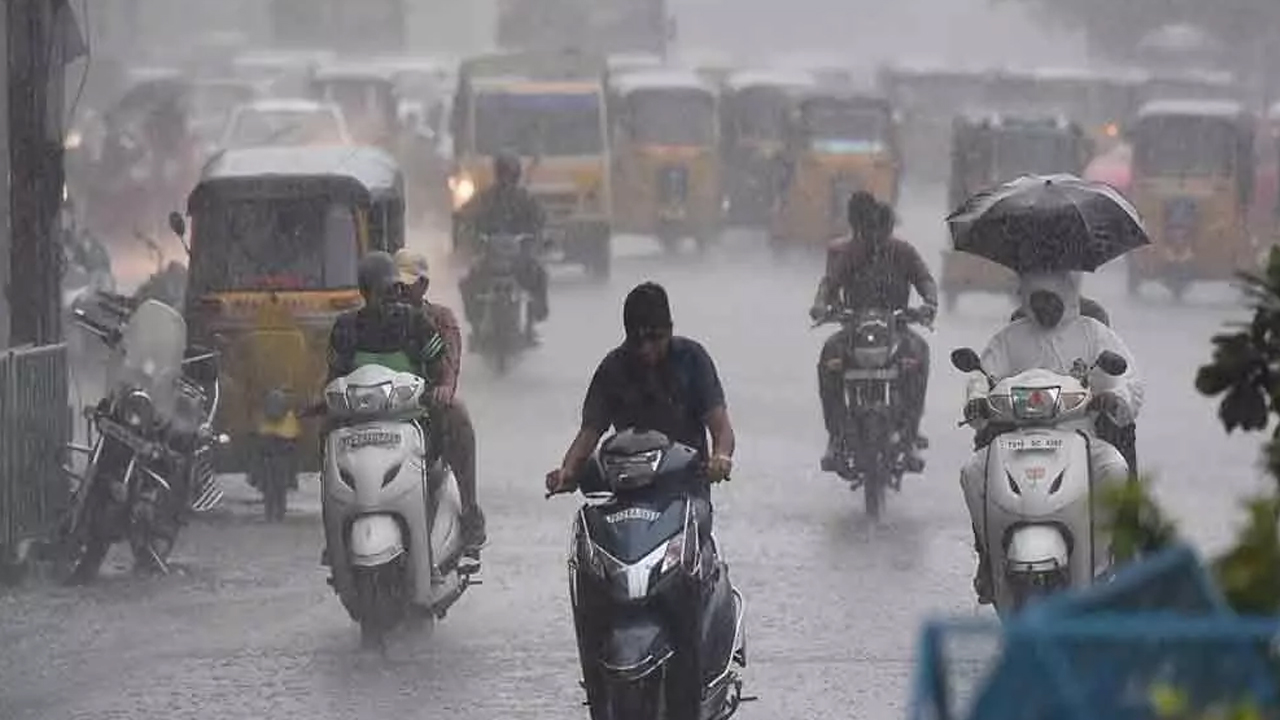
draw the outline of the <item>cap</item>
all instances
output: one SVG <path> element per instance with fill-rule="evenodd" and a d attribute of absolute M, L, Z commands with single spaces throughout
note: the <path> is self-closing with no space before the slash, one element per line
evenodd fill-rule
<path fill-rule="evenodd" d="M 645 282 L 635 287 L 628 295 L 624 303 L 623 316 L 624 328 L 629 336 L 642 329 L 651 328 L 669 328 L 673 325 L 667 293 L 661 285 L 651 282 Z"/>
<path fill-rule="evenodd" d="M 429 278 L 429 268 L 428 259 L 422 254 L 405 248 L 397 251 L 394 258 L 400 281 L 406 284 L 411 285 L 422 279 Z"/>

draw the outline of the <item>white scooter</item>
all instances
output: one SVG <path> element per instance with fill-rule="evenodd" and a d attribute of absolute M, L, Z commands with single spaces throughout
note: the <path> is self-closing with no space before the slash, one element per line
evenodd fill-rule
<path fill-rule="evenodd" d="M 985 477 L 979 526 L 991 570 L 996 611 L 1003 617 L 1020 611 L 1031 599 L 1064 589 L 1088 586 L 1111 567 L 1109 534 L 1095 523 L 1093 505 L 1102 483 L 1126 479 L 1127 472 L 1116 478 L 1091 478 L 1089 443 L 1098 441 L 1093 433 L 1094 413 L 1090 407 L 1093 394 L 1086 383 L 1090 369 L 1081 362 L 1071 376 L 1034 368 L 998 381 L 982 369 L 979 357 L 971 348 L 960 348 L 951 353 L 952 364 L 963 372 L 981 372 L 989 380 L 988 419 L 1009 430 L 998 435 L 983 449 Z M 1111 376 L 1121 376 L 1127 369 L 1125 358 L 1105 350 L 1095 361 L 1094 367 Z"/>
<path fill-rule="evenodd" d="M 363 646 L 384 647 L 386 634 L 408 618 L 442 618 L 470 585 L 479 583 L 471 577 L 480 570 L 478 561 L 464 557 L 460 497 L 455 476 L 439 457 L 438 444 L 422 408 L 429 396 L 427 383 L 422 378 L 376 365 L 364 365 L 345 377 L 335 379 L 325 389 L 325 413 L 334 427 L 325 440 L 322 479 L 324 498 L 323 515 L 333 586 L 351 617 L 360 624 Z"/>

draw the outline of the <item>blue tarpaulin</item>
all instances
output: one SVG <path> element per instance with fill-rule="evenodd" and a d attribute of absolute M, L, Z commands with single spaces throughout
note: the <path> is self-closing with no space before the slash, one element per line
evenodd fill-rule
<path fill-rule="evenodd" d="M 1156 687 L 1173 687 L 1186 694 L 1193 709 L 1250 699 L 1269 717 L 1280 717 L 1280 662 L 1274 641 L 1280 637 L 1280 618 L 1245 618 L 1232 613 L 1192 550 L 1180 546 L 1118 573 L 1111 581 L 1044 601 L 1003 626 L 995 622 L 951 621 L 929 623 L 922 634 L 911 714 L 912 720 L 1095 720 L 1155 718 L 1151 694 Z M 977 646 L 980 640 L 1001 645 L 993 658 L 967 658 L 952 646 Z M 962 702 L 957 688 L 973 684 L 969 702 Z"/>

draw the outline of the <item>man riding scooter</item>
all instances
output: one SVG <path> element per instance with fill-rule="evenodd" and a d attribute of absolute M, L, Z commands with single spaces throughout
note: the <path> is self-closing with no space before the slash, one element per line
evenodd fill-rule
<path fill-rule="evenodd" d="M 520 264 L 516 271 L 516 279 L 531 296 L 526 333 L 529 342 L 537 342 L 534 325 L 549 316 L 548 281 L 547 272 L 537 257 L 538 247 L 546 221 L 545 214 L 538 202 L 520 183 L 522 171 L 520 157 L 503 151 L 493 160 L 494 184 L 471 199 L 459 212 L 460 217 L 470 228 L 479 253 L 469 271 L 459 284 L 467 322 L 474 328 L 482 321 L 478 299 L 488 278 L 486 270 L 484 238 L 499 235 L 529 235 L 534 240 L 523 245 Z"/>
<path fill-rule="evenodd" d="M 1081 314 L 1080 273 L 1062 271 L 1024 274 L 1019 279 L 1019 291 L 1026 316 L 1008 325 L 993 337 L 981 356 L 982 368 L 995 379 L 1002 379 L 1037 367 L 1066 375 L 1080 362 L 1091 364 L 1104 351 L 1112 351 L 1127 360 L 1127 370 L 1116 378 L 1098 370 L 1090 373 L 1089 384 L 1095 391 L 1095 409 L 1122 425 L 1131 425 L 1143 403 L 1143 386 L 1129 349 L 1107 325 Z M 991 569 L 983 539 L 983 485 L 985 478 L 985 453 L 977 452 L 961 471 L 961 485 L 971 518 L 979 564 L 973 585 L 981 605 L 993 602 Z M 1096 438 L 1090 444 L 1091 478 L 1126 477 L 1130 469 L 1115 446 Z M 973 422 L 987 443 L 999 430 L 986 425 L 988 381 L 983 377 L 977 377 L 970 383 L 964 418 Z"/>
<path fill-rule="evenodd" d="M 358 269 L 358 286 L 365 303 L 362 307 L 342 314 L 335 322 L 330 337 L 327 383 L 349 374 L 359 367 L 370 364 L 381 365 L 396 371 L 412 373 L 434 384 L 438 382 L 448 364 L 447 343 L 424 312 L 402 302 L 402 292 L 398 292 L 399 276 L 394 258 L 386 252 L 372 252 L 361 259 Z M 327 547 L 322 556 L 322 563 L 329 564 Z M 327 434 L 328 427 L 322 429 L 322 434 Z"/>
<path fill-rule="evenodd" d="M 445 340 L 446 357 L 442 365 L 442 375 L 433 391 L 443 440 L 442 455 L 457 476 L 463 509 L 462 522 L 468 554 L 477 558 L 486 540 L 484 516 L 478 504 L 475 450 L 476 446 L 475 431 L 467 408 L 457 396 L 462 346 L 461 335 L 455 315 L 447 306 L 429 301 L 426 296 L 429 285 L 429 265 L 425 256 L 402 248 L 395 254 L 395 261 L 407 293 L 404 299 L 406 303 L 420 308 Z"/>
<path fill-rule="evenodd" d="M 819 285 L 810 314 L 815 321 L 830 317 L 836 308 L 856 308 L 870 305 L 895 310 L 907 308 L 912 286 L 924 301 L 925 324 L 931 323 L 938 304 L 937 284 L 918 252 L 908 243 L 893 237 L 894 212 L 866 191 L 852 193 L 847 205 L 851 237 L 833 242 L 828 250 L 826 271 Z M 818 381 L 828 445 L 821 462 L 823 470 L 833 471 L 839 462 L 843 434 L 841 426 L 846 414 L 843 380 L 839 362 L 849 345 L 847 329 L 843 328 L 830 337 L 823 346 L 818 367 Z M 919 429 L 924 409 L 930 363 L 928 343 L 909 327 L 902 327 L 902 356 L 916 360 L 903 375 L 907 409 L 906 427 L 902 428 L 907 459 L 915 472 L 924 467 L 918 450 L 928 444 Z"/>

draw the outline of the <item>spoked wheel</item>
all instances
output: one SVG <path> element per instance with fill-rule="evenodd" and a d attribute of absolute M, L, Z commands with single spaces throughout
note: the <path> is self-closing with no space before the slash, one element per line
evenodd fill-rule
<path fill-rule="evenodd" d="M 665 716 L 664 707 L 666 698 L 665 689 L 665 674 L 659 671 L 633 682 L 616 682 L 608 684 L 606 692 L 606 706 L 609 720 L 657 720 Z"/>

